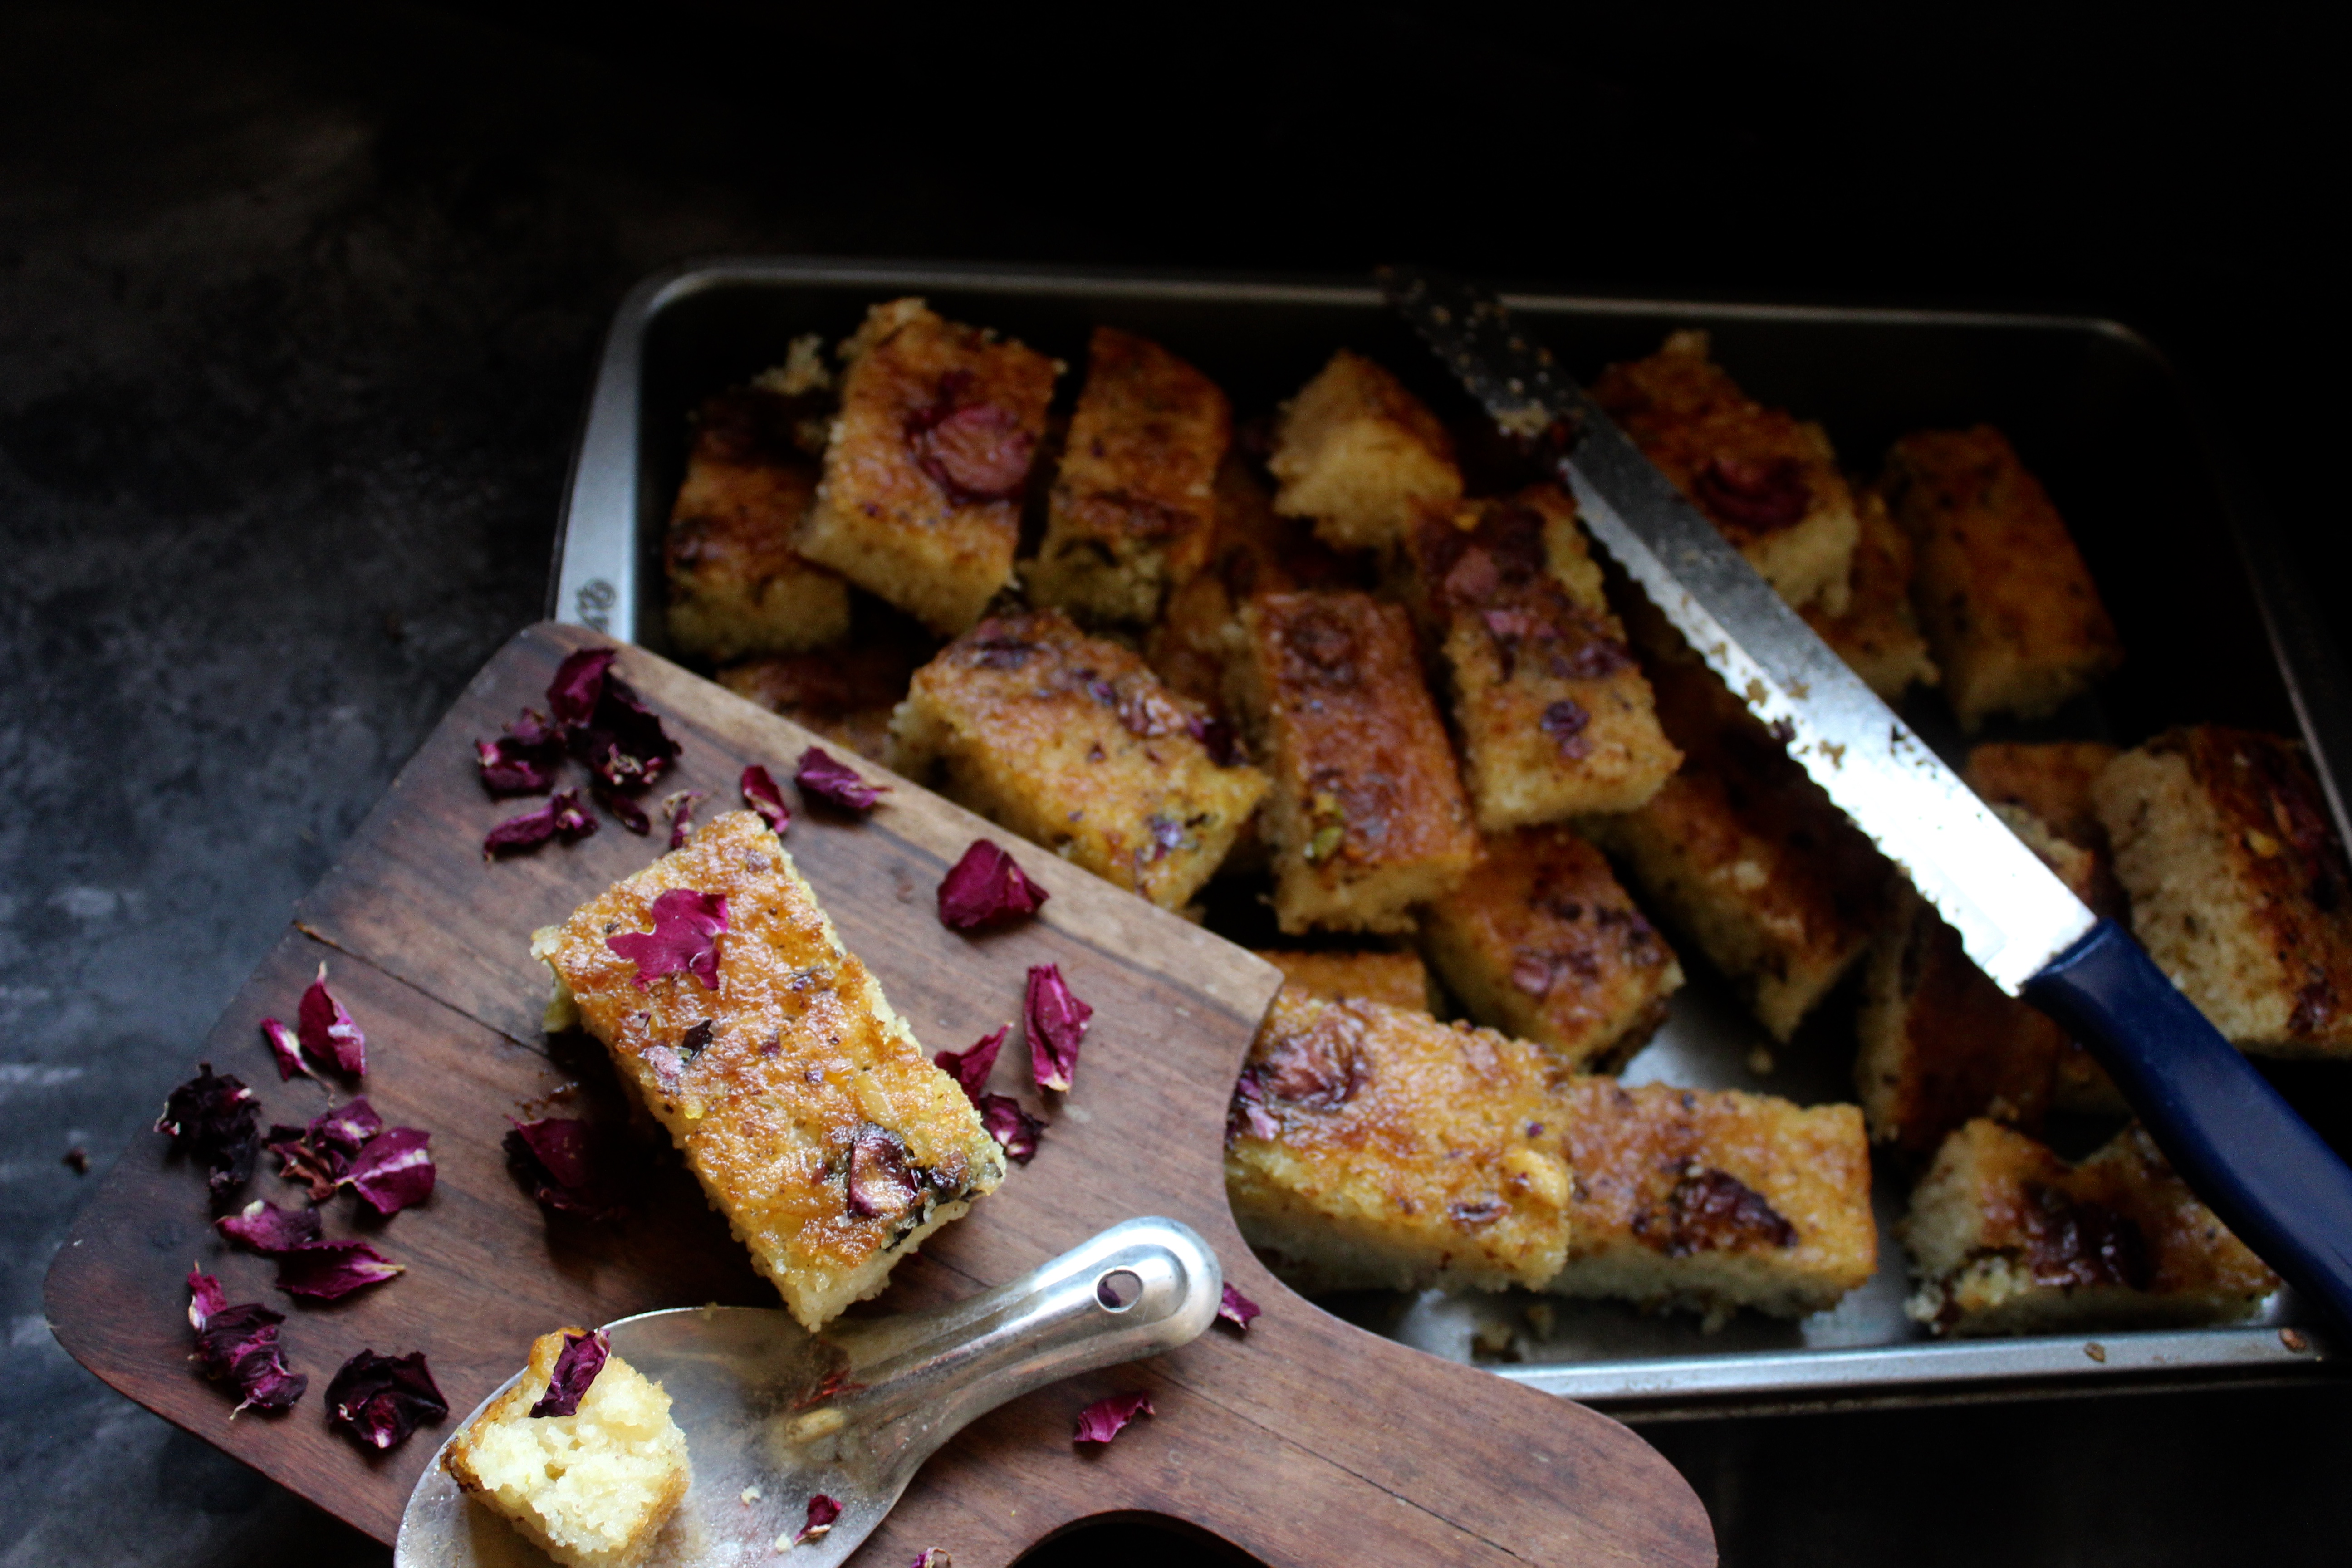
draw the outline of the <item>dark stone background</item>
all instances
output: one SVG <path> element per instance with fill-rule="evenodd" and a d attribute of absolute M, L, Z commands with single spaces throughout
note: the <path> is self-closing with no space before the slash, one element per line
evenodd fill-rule
<path fill-rule="evenodd" d="M 92 1182 L 60 1162 L 77 1145 L 102 1170 L 147 1124 L 196 1039 L 429 722 L 507 633 L 537 615 L 570 440 L 602 326 L 625 287 L 660 263 L 710 250 L 807 251 L 1347 271 L 1394 255 L 1598 291 L 2094 309 L 2148 329 L 2215 393 L 2319 584 L 2341 581 L 2343 376 L 2340 303 L 2340 117 L 2315 20 L 2022 8 L 1553 7 L 1536 22 L 1492 6 L 1152 10 L 1053 22 L 993 7 L 532 6 L 144 7 L 111 3 L 0 11 L 0 1568 L 77 1563 L 293 1565 L 383 1561 L 383 1552 L 101 1388 L 55 1348 L 38 1307 L 47 1258 Z M 2314 1389 L 1668 1426 L 1653 1433 L 1707 1500 L 1730 1563 L 2185 1563 L 2340 1558 L 2347 1521 L 2347 1399 Z"/>

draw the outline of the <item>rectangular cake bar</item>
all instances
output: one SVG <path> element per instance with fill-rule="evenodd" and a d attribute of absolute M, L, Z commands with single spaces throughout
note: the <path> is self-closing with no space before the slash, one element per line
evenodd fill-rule
<path fill-rule="evenodd" d="M 1229 751 L 1211 751 L 1213 734 L 1199 706 L 1169 691 L 1139 656 L 1117 643 L 1081 633 L 1060 611 L 1038 610 L 984 619 L 917 674 L 893 723 L 892 766 L 1104 879 L 1169 909 L 1181 909 L 1215 871 L 1267 790 L 1266 776 Z"/>
<path fill-rule="evenodd" d="M 1255 594 L 1243 608 L 1244 649 L 1229 672 L 1234 710 L 1244 716 L 1274 783 L 1260 826 L 1275 857 L 1276 920 L 1286 933 L 1315 929 L 1411 931 L 1411 907 L 1447 891 L 1474 866 L 1480 851 L 1447 735 L 1423 682 L 1411 625 L 1403 609 L 1357 593 Z"/>
<path fill-rule="evenodd" d="M 1425 508 L 1447 509 L 1463 495 L 1463 481 L 1452 437 L 1436 416 L 1389 371 L 1365 357 L 1342 350 L 1282 409 L 1269 465 L 1278 486 L 1274 505 L 1282 515 L 1312 518 L 1318 537 L 1337 549 L 1382 549 L 1401 543 Z"/>
<path fill-rule="evenodd" d="M 688 841 L 535 936 L 532 950 L 555 973 L 558 1001 L 608 1050 L 623 1082 L 672 1136 L 688 1166 L 799 1321 L 814 1332 L 852 1303 L 880 1292 L 895 1263 L 1002 1181 L 1004 1157 L 957 1083 L 935 1067 L 865 965 L 846 949 L 777 837 L 753 813 L 734 810 L 711 820 Z M 610 940 L 655 928 L 656 900 L 678 889 L 724 900 L 725 929 L 716 935 L 715 988 L 689 966 L 650 974 Z"/>
<path fill-rule="evenodd" d="M 1231 437 L 1231 408 L 1222 390 L 1192 366 L 1148 339 L 1098 325 L 1091 337 L 1088 374 L 1075 408 L 1050 493 L 1045 538 L 1027 574 L 1034 601 L 1063 609 L 1082 622 L 1148 625 L 1155 619 L 1169 591 L 1195 576 L 1208 561 L 1214 521 L 1214 484 Z"/>
<path fill-rule="evenodd" d="M 1680 754 L 1660 731 L 1649 685 L 1624 641 L 1624 629 L 1609 607 L 1571 498 L 1558 487 L 1543 483 L 1508 498 L 1466 503 L 1450 512 L 1425 512 L 1407 538 L 1404 594 L 1433 645 L 1441 648 L 1470 793 L 1480 828 L 1489 833 L 1587 814 L 1632 810 L 1654 795 L 1679 763 Z"/>
<path fill-rule="evenodd" d="M 1012 575 L 1024 495 L 1045 425 L 1057 364 L 1015 342 L 943 320 L 915 298 L 874 306 L 859 331 L 841 346 L 846 370 L 817 495 L 797 542 L 802 553 L 919 618 L 942 636 L 969 628 Z"/>

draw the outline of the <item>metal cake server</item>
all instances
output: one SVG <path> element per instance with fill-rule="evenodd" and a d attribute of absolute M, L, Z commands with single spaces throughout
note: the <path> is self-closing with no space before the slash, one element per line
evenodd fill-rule
<path fill-rule="evenodd" d="M 684 1568 L 750 1568 L 785 1561 L 776 1551 L 802 1530 L 812 1496 L 829 1495 L 842 1510 L 828 1533 L 787 1553 L 793 1568 L 827 1568 L 846 1559 L 887 1515 L 924 1460 L 968 1423 L 1013 1397 L 1069 1375 L 1166 1352 L 1195 1340 L 1216 1319 L 1223 1275 L 1216 1255 L 1192 1228 L 1169 1218 L 1124 1221 L 1016 1280 L 934 1310 L 835 1324 L 812 1336 L 781 1309 L 705 1307 L 642 1313 L 607 1326 L 613 1352 L 665 1387 L 690 1450 L 691 1489 L 656 1544 L 650 1564 Z M 436 1455 L 411 1494 L 395 1543 L 395 1568 L 546 1568 L 549 1559 L 500 1518 L 461 1493 Z"/>
<path fill-rule="evenodd" d="M 1504 430 L 1553 454 L 1591 533 L 1814 780 L 1956 928 L 1970 958 L 2008 994 L 2022 996 L 2080 1037 L 2105 1068 L 2171 1162 L 2242 1239 L 2343 1326 L 2352 1327 L 2352 1172 L 2242 1054 L 2229 1045 L 2119 925 L 2095 917 L 1827 646 L 1488 294 L 1465 283 L 1413 268 L 1382 269 L 1382 290 Z"/>

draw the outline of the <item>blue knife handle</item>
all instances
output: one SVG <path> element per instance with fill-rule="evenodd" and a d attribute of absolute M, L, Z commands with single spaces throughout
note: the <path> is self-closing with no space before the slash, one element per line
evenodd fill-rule
<path fill-rule="evenodd" d="M 2341 1329 L 2352 1330 L 2352 1170 L 2168 978 L 2140 946 L 2112 921 L 2104 920 L 2024 984 L 2024 998 L 2082 1039 L 2110 1074 L 2172 1164 L 2231 1229 L 2301 1293 L 2320 1304 Z"/>

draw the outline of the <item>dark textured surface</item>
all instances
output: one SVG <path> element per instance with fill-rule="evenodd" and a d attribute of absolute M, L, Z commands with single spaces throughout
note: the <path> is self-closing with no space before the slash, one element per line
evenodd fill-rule
<path fill-rule="evenodd" d="M 1551 17 L 1536 36 L 1507 33 L 1498 13 L 1352 9 L 1108 39 L 1100 71 L 1059 67 L 1006 92 L 996 68 L 1035 59 L 991 9 L 856 20 L 721 5 L 587 18 L 509 5 L 496 24 L 396 6 L 183 11 L 107 5 L 14 8 L 0 19 L 0 1287 L 10 1330 L 0 1372 L 0 1568 L 72 1563 L 322 1564 L 383 1553 L 101 1388 L 58 1352 L 38 1314 L 39 1278 L 86 1185 L 60 1160 L 78 1145 L 100 1167 L 145 1128 L 197 1038 L 395 767 L 483 657 L 536 612 L 572 426 L 602 323 L 628 281 L 666 260 L 720 249 L 793 249 L 1345 270 L 1395 254 L 1572 286 L 1765 296 L 2054 304 L 2106 310 L 2153 329 L 2220 396 L 2282 513 L 2333 519 L 2340 389 L 2284 395 L 2305 365 L 2340 362 L 2336 242 L 2328 240 L 2318 49 L 2284 22 L 2169 35 L 2055 14 L 1802 20 L 1750 9 Z M 1730 1563 L 2323 1562 L 2344 1539 L 2351 1405 L 2326 1390 L 1663 1426 L 1653 1435 L 1708 1501 Z M 1507 198 L 1529 178 L 1620 205 L 1622 228 Z M 2313 528 L 2297 540 L 2318 569 L 2340 565 L 2341 539 Z"/>

